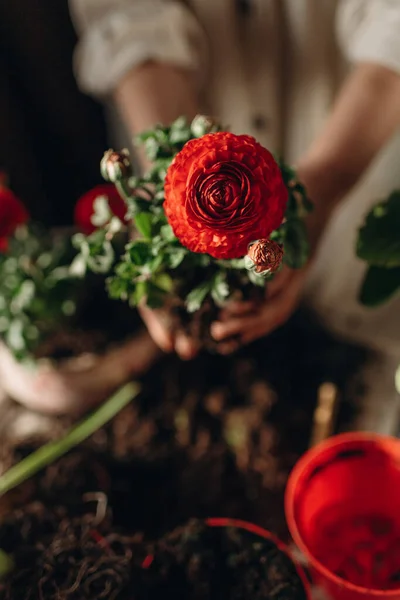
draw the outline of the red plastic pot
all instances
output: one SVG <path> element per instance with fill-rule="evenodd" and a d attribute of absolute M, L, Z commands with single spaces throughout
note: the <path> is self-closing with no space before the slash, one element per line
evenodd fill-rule
<path fill-rule="evenodd" d="M 290 475 L 286 489 L 285 508 L 288 525 L 293 539 L 308 561 L 313 578 L 334 600 L 400 600 L 400 439 L 364 433 L 350 433 L 335 436 L 308 451 L 299 461 Z"/>

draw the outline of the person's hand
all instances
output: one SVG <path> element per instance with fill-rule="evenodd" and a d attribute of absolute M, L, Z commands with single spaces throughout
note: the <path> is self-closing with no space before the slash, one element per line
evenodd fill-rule
<path fill-rule="evenodd" d="M 220 313 L 219 320 L 213 323 L 211 327 L 211 335 L 218 343 L 218 349 L 221 354 L 228 354 L 235 351 L 241 346 L 267 335 L 280 326 L 284 324 L 296 309 L 300 300 L 305 279 L 309 268 L 294 270 L 285 267 L 273 280 L 266 285 L 265 301 L 257 304 L 253 302 L 230 302 Z"/>
<path fill-rule="evenodd" d="M 320 205 L 308 218 L 307 222 L 310 245 L 310 256 L 309 261 L 305 267 L 296 270 L 285 267 L 275 275 L 274 279 L 266 284 L 265 297 L 264 302 L 233 301 L 229 303 L 220 311 L 218 320 L 211 325 L 211 335 L 217 343 L 217 350 L 222 354 L 229 354 L 235 351 L 240 347 L 268 334 L 285 323 L 295 311 L 301 299 L 304 285 L 319 241 L 323 234 L 330 217 L 330 209 Z M 142 305 L 139 310 L 151 336 L 158 346 L 164 351 L 168 353 L 175 351 L 182 359 L 187 360 L 194 358 L 198 352 L 198 344 L 184 332 L 176 329 L 169 308 L 154 310 Z"/>
<path fill-rule="evenodd" d="M 220 312 L 219 319 L 211 325 L 211 335 L 218 343 L 218 349 L 221 354 L 230 354 L 242 346 L 267 335 L 285 323 L 295 311 L 300 303 L 306 279 L 320 240 L 323 235 L 331 214 L 332 208 L 330 204 L 318 203 L 307 219 L 307 227 L 310 246 L 310 254 L 308 263 L 301 269 L 291 269 L 286 266 L 275 275 L 274 279 L 266 284 L 264 302 L 231 302 Z M 312 198 L 320 196 L 319 190 L 324 180 L 324 173 L 310 174 L 310 170 L 305 162 L 298 171 L 301 179 L 310 193 Z"/>
<path fill-rule="evenodd" d="M 151 336 L 158 346 L 165 352 L 170 353 L 175 351 L 183 360 L 189 360 L 195 357 L 198 351 L 198 347 L 194 340 L 192 339 L 182 331 L 176 328 L 176 323 L 173 322 L 171 312 L 167 309 L 149 309 L 146 305 L 142 305 L 139 309 L 142 318 Z"/>

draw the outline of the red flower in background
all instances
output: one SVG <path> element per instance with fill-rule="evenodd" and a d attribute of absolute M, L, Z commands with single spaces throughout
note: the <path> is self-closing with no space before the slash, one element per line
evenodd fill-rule
<path fill-rule="evenodd" d="M 189 141 L 177 155 L 168 170 L 165 185 L 165 196 L 164 209 L 169 223 L 180 242 L 193 252 L 206 253 L 216 258 L 225 259 L 239 258 L 246 255 L 249 242 L 267 237 L 280 226 L 284 218 L 288 194 L 280 170 L 271 153 L 249 136 L 220 132 L 205 135 L 200 138 Z"/>
<path fill-rule="evenodd" d="M 74 215 L 75 223 L 80 230 L 87 235 L 95 231 L 97 228 L 91 221 L 94 214 L 94 205 L 95 201 L 98 197 L 103 196 L 107 198 L 110 209 L 113 214 L 126 223 L 126 218 L 127 207 L 120 195 L 114 184 L 103 184 L 95 187 L 80 197 L 75 206 Z"/>
<path fill-rule="evenodd" d="M 17 197 L 4 183 L 4 178 L 0 172 L 0 251 L 5 252 L 8 247 L 8 240 L 13 234 L 18 226 L 27 222 L 30 216 L 22 203 Z"/>

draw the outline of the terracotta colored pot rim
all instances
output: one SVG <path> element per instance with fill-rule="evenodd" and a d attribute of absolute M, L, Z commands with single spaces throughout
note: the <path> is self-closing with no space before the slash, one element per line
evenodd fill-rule
<path fill-rule="evenodd" d="M 324 450 L 338 446 L 346 442 L 360 442 L 393 443 L 400 444 L 400 440 L 392 436 L 388 436 L 369 432 L 349 432 L 336 435 L 318 444 L 313 448 L 307 451 L 298 461 L 290 474 L 287 484 L 285 494 L 285 513 L 286 519 L 290 533 L 295 543 L 307 559 L 307 563 L 316 570 L 328 580 L 338 586 L 357 593 L 387 599 L 394 598 L 399 596 L 400 587 L 392 590 L 381 590 L 359 586 L 337 576 L 328 569 L 319 561 L 315 557 L 309 550 L 300 533 L 295 516 L 294 497 L 299 478 L 308 464 Z"/>

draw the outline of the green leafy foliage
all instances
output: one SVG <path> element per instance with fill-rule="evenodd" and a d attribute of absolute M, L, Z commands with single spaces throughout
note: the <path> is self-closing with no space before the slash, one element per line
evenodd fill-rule
<path fill-rule="evenodd" d="M 82 279 L 77 278 L 70 270 L 70 263 L 74 263 L 76 252 L 73 247 L 69 235 L 51 234 L 34 225 L 19 227 L 10 239 L 7 252 L 0 254 L 0 279 L 2 288 L 0 296 L 0 336 L 18 360 L 29 360 L 36 350 L 47 337 L 75 314 L 78 298 L 82 285 Z"/>
<path fill-rule="evenodd" d="M 135 224 L 138 231 L 146 238 L 150 238 L 152 231 L 152 218 L 150 213 L 142 212 L 135 215 Z"/>
<path fill-rule="evenodd" d="M 388 300 L 400 290 L 400 191 L 393 191 L 386 200 L 380 202 L 374 206 L 367 216 L 364 224 L 360 229 L 356 248 L 357 256 L 366 262 L 368 266 L 360 292 L 359 297 L 361 304 L 372 307 L 377 306 Z"/>
<path fill-rule="evenodd" d="M 367 216 L 365 223 L 360 230 L 357 245 L 357 256 L 371 265 L 389 268 L 400 267 L 400 236 L 399 232 L 400 222 L 400 191 L 395 191 L 390 195 L 388 199 L 376 205 Z"/>
<path fill-rule="evenodd" d="M 132 224 L 126 228 L 122 224 L 113 231 L 107 209 L 100 203 L 98 220 L 103 222 L 101 228 L 89 237 L 76 236 L 74 242 L 80 250 L 80 255 L 72 266 L 74 271 L 83 272 L 83 264 L 92 271 L 108 275 L 107 284 L 109 294 L 113 298 L 129 302 L 133 307 L 145 301 L 150 308 L 162 306 L 168 296 L 173 296 L 186 306 L 188 312 L 196 312 L 208 298 L 218 305 L 222 305 L 235 290 L 235 286 L 251 285 L 265 287 L 266 277 L 247 269 L 245 259 L 218 261 L 207 255 L 190 252 L 180 244 L 167 221 L 163 209 L 165 176 L 168 168 L 175 156 L 189 140 L 221 129 L 217 123 L 207 117 L 199 116 L 191 123 L 180 117 L 169 127 L 159 126 L 138 136 L 137 143 L 142 145 L 153 166 L 144 176 L 120 178 L 116 184 L 127 205 L 127 215 Z M 308 257 L 308 243 L 303 219 L 311 208 L 304 187 L 296 181 L 295 172 L 281 162 L 282 173 L 288 188 L 288 202 L 286 220 L 282 227 L 271 236 L 284 246 L 286 263 L 295 269 L 304 265 Z M 115 243 L 115 235 L 125 236 L 124 247 L 117 250 Z"/>
<path fill-rule="evenodd" d="M 189 313 L 193 313 L 200 309 L 205 299 L 212 289 L 212 281 L 205 281 L 200 284 L 192 289 L 188 294 L 186 298 L 186 308 Z"/>
<path fill-rule="evenodd" d="M 281 242 L 285 250 L 284 257 L 285 264 L 294 269 L 298 269 L 304 266 L 308 260 L 309 252 L 309 247 L 305 225 L 304 221 L 300 219 L 290 218 L 281 226 L 280 230 Z"/>
<path fill-rule="evenodd" d="M 270 237 L 284 246 L 284 263 L 290 267 L 296 269 L 302 268 L 306 263 L 310 252 L 304 218 L 312 211 L 313 206 L 307 195 L 306 189 L 296 178 L 296 173 L 294 169 L 286 164 L 280 159 L 278 163 L 280 167 L 284 181 L 288 190 L 288 199 L 285 223 Z"/>
<path fill-rule="evenodd" d="M 370 266 L 367 270 L 360 292 L 360 296 L 359 297 L 362 304 L 371 307 L 379 306 L 388 300 L 400 290 L 400 267 L 388 268 L 374 266 Z"/>

